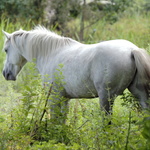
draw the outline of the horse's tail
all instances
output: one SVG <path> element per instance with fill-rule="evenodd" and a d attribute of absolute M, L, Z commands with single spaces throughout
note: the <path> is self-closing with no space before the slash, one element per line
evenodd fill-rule
<path fill-rule="evenodd" d="M 138 82 L 141 84 L 147 85 L 149 88 L 150 78 L 150 57 L 146 51 L 142 49 L 137 49 L 139 50 L 134 50 L 133 49 L 132 54 L 134 58 L 137 71 L 138 78 Z"/>

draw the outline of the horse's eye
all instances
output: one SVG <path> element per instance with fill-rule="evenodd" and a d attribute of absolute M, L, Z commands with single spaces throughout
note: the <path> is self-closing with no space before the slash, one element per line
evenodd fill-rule
<path fill-rule="evenodd" d="M 7 53 L 7 49 L 5 49 L 6 54 Z"/>

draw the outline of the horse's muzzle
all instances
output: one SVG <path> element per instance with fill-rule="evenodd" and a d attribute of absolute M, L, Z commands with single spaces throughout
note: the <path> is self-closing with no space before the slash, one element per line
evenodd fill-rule
<path fill-rule="evenodd" d="M 3 70 L 3 76 L 4 76 L 6 80 L 11 80 L 15 81 L 16 79 L 16 77 L 11 73 L 13 72 L 9 71 Z"/>

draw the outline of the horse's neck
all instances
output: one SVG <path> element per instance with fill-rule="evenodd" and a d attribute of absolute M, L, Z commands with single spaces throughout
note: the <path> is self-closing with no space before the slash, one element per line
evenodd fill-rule
<path fill-rule="evenodd" d="M 72 39 L 63 37 L 59 37 L 59 39 L 54 38 L 56 39 L 50 38 L 50 39 L 43 42 L 41 39 L 36 39 L 32 38 L 32 41 L 30 38 L 24 45 L 23 55 L 27 60 L 28 61 L 35 61 L 37 67 L 40 73 L 44 65 L 46 65 L 50 59 L 54 57 L 61 52 L 66 49 L 66 47 L 70 46 L 70 47 L 75 44 L 79 44 L 80 43 Z"/>

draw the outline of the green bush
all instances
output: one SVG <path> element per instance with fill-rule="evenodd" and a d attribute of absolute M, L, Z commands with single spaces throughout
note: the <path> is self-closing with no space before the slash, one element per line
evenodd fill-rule
<path fill-rule="evenodd" d="M 135 110 L 125 106 L 121 106 L 120 97 L 114 107 L 114 113 L 112 117 L 108 116 L 105 116 L 105 120 L 103 120 L 104 113 L 99 108 L 98 99 L 88 100 L 84 99 L 80 100 L 74 100 L 70 101 L 70 107 L 68 116 L 66 124 L 59 124 L 60 120 L 51 120 L 50 117 L 49 104 L 47 103 L 48 97 L 48 92 L 51 86 L 44 88 L 41 84 L 41 78 L 34 69 L 34 64 L 29 64 L 29 70 L 25 73 L 29 74 L 24 78 L 24 82 L 21 87 L 20 83 L 20 91 L 21 95 L 17 96 L 12 86 L 11 85 L 8 94 L 12 93 L 11 98 L 8 99 L 8 102 L 14 103 L 10 105 L 10 111 L 7 111 L 6 120 L 3 114 L 1 115 L 0 120 L 0 128 L 1 126 L 0 135 L 0 148 L 3 149 L 9 149 L 9 148 L 17 150 L 25 149 L 29 149 L 33 150 L 38 148 L 43 150 L 51 148 L 52 149 L 72 150 L 79 149 L 131 149 L 129 148 L 140 150 L 146 146 L 147 139 L 145 139 L 142 137 L 141 133 L 144 128 L 140 129 L 141 124 L 135 123 L 143 119 L 144 114 L 138 114 Z M 62 80 L 61 65 L 59 70 L 58 68 L 58 73 L 61 73 L 57 77 L 58 80 Z M 107 125 L 111 118 L 112 122 L 112 125 Z M 143 135 L 147 138 L 147 135 L 143 134 Z M 148 129 L 144 127 L 145 130 L 149 130 Z M 60 82 L 56 83 L 60 85 Z M 124 96 L 125 99 L 128 96 Z"/>

